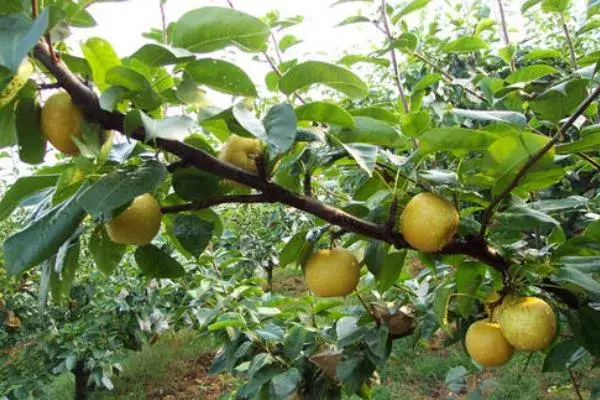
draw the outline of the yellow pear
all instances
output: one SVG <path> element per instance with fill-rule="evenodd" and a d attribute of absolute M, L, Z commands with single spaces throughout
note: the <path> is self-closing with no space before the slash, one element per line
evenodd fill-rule
<path fill-rule="evenodd" d="M 502 331 L 508 342 L 518 350 L 529 351 L 537 351 L 543 349 L 549 345 L 555 337 L 556 331 L 556 317 L 552 308 L 548 303 L 541 299 L 536 297 L 524 297 L 504 301 L 502 305 L 502 310 L 499 316 L 499 321 Z"/>
<path fill-rule="evenodd" d="M 513 357 L 514 349 L 503 335 L 499 324 L 480 320 L 472 324 L 468 330 L 465 339 L 465 343 L 467 351 L 474 361 L 483 366 L 488 367 L 494 367 L 506 364 Z"/>
<path fill-rule="evenodd" d="M 70 96 L 66 91 L 61 91 L 51 96 L 46 102 L 41 113 L 41 125 L 42 131 L 45 136 L 55 148 L 65 154 L 73 156 L 79 154 L 79 150 L 75 142 L 72 138 L 81 138 L 83 130 L 84 117 L 83 113 L 77 106 L 73 104 Z"/>
<path fill-rule="evenodd" d="M 413 247 L 424 252 L 435 252 L 441 250 L 445 245 L 449 243 L 456 232 L 459 221 L 459 215 L 453 204 L 445 199 L 433 193 L 421 193 L 412 198 L 404 209 L 400 217 L 400 228 L 405 240 Z"/>
<path fill-rule="evenodd" d="M 310 257 L 306 263 L 304 272 L 306 284 L 311 291 L 318 296 L 324 297 L 343 296 L 350 294 L 357 286 L 360 276 L 360 270 L 358 265 L 358 261 L 354 255 L 345 249 L 337 248 L 330 250 L 321 250 Z"/>
<path fill-rule="evenodd" d="M 162 215 L 159 203 L 156 200 L 151 194 L 146 193 L 135 198 L 127 209 L 114 218 L 105 225 L 107 233 L 111 240 L 115 243 L 137 245 L 144 245 L 150 243 L 160 229 Z"/>
<path fill-rule="evenodd" d="M 231 135 L 224 144 L 220 153 L 219 158 L 224 161 L 252 173 L 257 174 L 257 167 L 256 162 L 262 151 L 261 143 L 259 139 L 242 137 L 235 135 Z"/>

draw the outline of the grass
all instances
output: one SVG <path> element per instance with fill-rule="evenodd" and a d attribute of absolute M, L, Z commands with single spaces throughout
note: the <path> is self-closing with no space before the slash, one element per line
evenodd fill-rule
<path fill-rule="evenodd" d="M 226 377 L 214 377 L 206 375 L 206 368 L 212 360 L 214 345 L 209 338 L 200 336 L 192 331 L 182 331 L 175 334 L 171 333 L 163 335 L 155 345 L 145 347 L 139 352 L 132 352 L 123 364 L 123 373 L 113 379 L 115 390 L 110 392 L 104 391 L 93 392 L 89 397 L 93 400 L 143 400 L 157 398 L 166 398 L 170 395 L 178 395 L 172 399 L 188 399 L 199 398 L 207 399 L 219 398 L 216 394 L 229 385 Z M 49 399 L 73 399 L 74 381 L 71 374 L 65 374 L 55 380 L 50 391 Z"/>
<path fill-rule="evenodd" d="M 477 370 L 459 344 L 449 348 L 436 350 L 421 348 L 412 348 L 406 340 L 395 343 L 392 356 L 381 375 L 382 385 L 375 389 L 373 399 L 378 400 L 463 399 L 467 399 L 467 393 L 479 388 L 485 400 L 531 400 L 544 399 L 563 400 L 578 399 L 567 373 L 541 373 L 543 354 L 538 353 L 534 354 L 527 370 L 523 373 L 528 355 L 520 352 L 506 365 L 500 368 L 482 371 Z M 600 372 L 590 371 L 590 360 L 586 360 L 574 369 L 585 399 L 589 398 L 591 389 L 600 379 Z M 466 379 L 466 389 L 458 393 L 452 392 L 444 382 L 448 369 L 462 365 L 470 371 Z"/>
<path fill-rule="evenodd" d="M 381 374 L 382 384 L 374 389 L 373 400 L 411 400 L 444 399 L 467 400 L 468 392 L 480 388 L 483 398 L 487 400 L 577 400 L 568 374 L 544 374 L 540 372 L 544 356 L 539 353 L 534 354 L 527 371 L 522 373 L 528 356 L 519 352 L 505 367 L 478 372 L 460 345 L 439 349 L 410 346 L 408 339 L 395 342 L 391 358 Z M 206 367 L 212 359 L 210 352 L 214 346 L 208 339 L 190 331 L 185 331 L 174 334 L 164 335 L 156 345 L 144 347 L 140 353 L 132 353 L 123 365 L 125 371 L 114 380 L 115 390 L 111 392 L 95 392 L 90 396 L 92 400 L 142 400 L 158 398 L 175 400 L 186 399 L 215 399 L 224 398 L 238 382 L 228 376 L 214 377 L 206 375 Z M 586 360 L 574 369 L 585 399 L 589 398 L 591 388 L 600 381 L 600 371 L 589 370 L 590 360 Z M 446 386 L 445 379 L 448 370 L 461 365 L 468 369 L 464 391 L 453 392 Z M 50 399 L 71 399 L 73 395 L 73 378 L 68 374 L 60 377 L 52 384 Z"/>

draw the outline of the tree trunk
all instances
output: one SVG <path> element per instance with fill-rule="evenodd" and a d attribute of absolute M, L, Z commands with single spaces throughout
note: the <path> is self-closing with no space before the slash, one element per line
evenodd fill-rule
<path fill-rule="evenodd" d="M 89 379 L 90 373 L 85 368 L 85 364 L 84 360 L 77 360 L 73 373 L 75 376 L 75 389 L 74 400 L 87 400 L 87 384 Z"/>
<path fill-rule="evenodd" d="M 273 290 L 273 275 L 274 263 L 270 260 L 269 259 L 267 267 L 265 268 L 267 273 L 267 292 L 272 292 Z"/>

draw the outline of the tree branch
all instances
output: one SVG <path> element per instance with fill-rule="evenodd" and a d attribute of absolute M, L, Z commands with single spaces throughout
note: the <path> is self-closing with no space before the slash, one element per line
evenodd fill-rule
<path fill-rule="evenodd" d="M 562 27 L 568 46 L 570 54 L 570 63 L 573 70 L 577 70 L 577 60 L 575 50 L 571 36 L 568 27 L 564 18 L 565 17 L 561 15 L 561 23 Z"/>
<path fill-rule="evenodd" d="M 399 232 L 388 230 L 385 224 L 378 224 L 361 219 L 346 212 L 323 203 L 315 199 L 294 193 L 268 180 L 262 180 L 258 176 L 227 163 L 201 150 L 178 141 L 156 138 L 148 144 L 178 156 L 181 160 L 189 165 L 224 178 L 236 181 L 257 190 L 265 202 L 277 202 L 311 214 L 341 228 L 341 230 L 389 243 L 398 248 L 406 248 L 410 247 Z M 105 129 L 114 130 L 124 133 L 124 115 L 118 112 L 109 112 L 101 108 L 98 99 L 94 91 L 81 82 L 61 60 L 54 64 L 47 45 L 43 42 L 39 42 L 34 49 L 34 55 L 48 70 L 71 96 L 75 104 L 81 107 L 87 119 L 98 123 Z M 509 263 L 482 241 L 469 239 L 470 240 L 455 240 L 442 249 L 438 254 L 462 254 L 472 257 L 488 264 L 499 271 L 505 271 Z M 181 205 L 186 209 L 209 206 L 208 204 L 223 204 L 225 198 L 217 198 L 190 205 Z M 141 128 L 129 134 L 132 139 L 143 141 L 146 139 L 144 130 Z M 243 198 L 230 196 L 226 201 L 240 200 L 253 203 L 259 199 L 255 196 Z M 167 213 L 173 210 L 166 208 Z"/>
<path fill-rule="evenodd" d="M 585 153 L 581 152 L 577 152 L 579 153 L 576 153 L 579 157 L 586 161 L 595 168 L 600 171 L 600 163 L 599 163 L 591 157 Z"/>
<path fill-rule="evenodd" d="M 394 75 L 394 80 L 398 89 L 399 94 L 403 105 L 404 111 L 407 115 L 410 111 L 409 106 L 402 85 L 401 77 L 395 50 L 392 45 L 392 47 L 390 50 L 390 56 L 392 64 Z M 387 0 L 381 0 L 381 8 L 382 16 L 384 27 L 384 31 L 391 46 L 394 39 L 391 31 L 387 13 Z"/>
<path fill-rule="evenodd" d="M 484 237 L 491 218 L 495 209 L 505 197 L 509 195 L 518 185 L 521 179 L 526 175 L 530 168 L 534 166 L 559 140 L 563 135 L 585 111 L 590 105 L 600 94 L 600 86 L 598 86 L 579 106 L 575 112 L 561 127 L 545 146 L 543 147 L 526 162 L 503 192 L 493 200 L 493 201 L 486 209 L 483 215 L 480 235 Z"/>
<path fill-rule="evenodd" d="M 425 63 L 441 74 L 446 82 L 452 84 L 456 77 L 454 77 L 445 71 L 443 69 L 423 55 L 413 50 L 407 49 L 408 52 L 412 55 Z M 485 97 L 466 86 L 461 86 L 466 91 L 475 97 L 483 101 L 488 101 Z"/>
<path fill-rule="evenodd" d="M 502 0 L 498 0 L 498 4 L 499 12 L 501 19 L 501 23 L 503 39 L 506 46 L 510 46 L 510 41 L 506 19 L 506 18 L 503 5 Z M 511 71 L 515 71 L 516 69 L 516 65 L 514 56 L 512 56 L 510 61 L 510 65 Z"/>

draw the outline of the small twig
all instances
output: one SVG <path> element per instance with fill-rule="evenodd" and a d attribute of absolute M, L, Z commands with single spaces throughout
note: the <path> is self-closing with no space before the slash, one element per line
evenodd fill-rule
<path fill-rule="evenodd" d="M 38 16 L 39 9 L 38 5 L 38 1 L 36 0 L 32 0 L 32 15 L 33 19 L 37 18 Z"/>
<path fill-rule="evenodd" d="M 398 205 L 398 199 L 397 195 L 395 195 L 390 207 L 390 210 L 388 220 L 386 226 L 386 228 L 389 232 L 393 232 L 394 228 L 396 225 L 398 218 L 398 214 L 399 210 Z"/>
<path fill-rule="evenodd" d="M 159 5 L 161 17 L 162 27 L 162 39 L 163 45 L 167 45 L 168 41 L 168 32 L 166 19 L 165 2 L 167 0 L 159 0 Z"/>
<path fill-rule="evenodd" d="M 498 0 L 498 6 L 501 19 L 502 34 L 505 45 L 508 46 L 510 45 L 510 41 L 508 31 L 507 25 L 506 18 L 503 5 L 502 0 Z M 514 57 L 515 56 L 511 57 L 510 63 L 511 71 L 515 71 L 516 70 L 516 66 Z"/>
<path fill-rule="evenodd" d="M 582 152 L 578 152 L 577 155 L 578 156 L 586 161 L 598 170 L 600 170 L 600 164 L 588 155 Z"/>
<path fill-rule="evenodd" d="M 564 34 L 569 48 L 570 56 L 570 63 L 573 70 L 577 70 L 577 60 L 575 50 L 571 36 L 567 25 L 563 15 L 561 13 L 561 23 Z"/>
<path fill-rule="evenodd" d="M 517 187 L 520 181 L 526 174 L 529 170 L 534 165 L 557 143 L 564 134 L 585 111 L 590 105 L 600 94 L 600 86 L 598 86 L 580 105 L 575 112 L 561 127 L 545 146 L 543 147 L 526 162 L 503 192 L 495 198 L 483 213 L 482 224 L 480 232 L 481 237 L 485 236 L 489 222 L 496 206 Z"/>
<path fill-rule="evenodd" d="M 365 309 L 376 323 L 379 326 L 381 322 L 375 315 L 371 307 L 370 308 L 359 293 L 360 292 L 356 291 L 356 295 L 360 303 L 362 304 Z"/>
<path fill-rule="evenodd" d="M 389 51 L 393 69 L 394 73 L 394 80 L 397 86 L 398 90 L 403 106 L 405 114 L 408 114 L 410 111 L 407 99 L 403 88 L 395 49 L 392 47 Z M 387 0 L 382 0 L 381 3 L 382 21 L 383 19 L 384 29 L 385 33 L 391 45 L 393 42 L 393 35 L 391 31 L 387 13 Z"/>
<path fill-rule="evenodd" d="M 389 173 L 397 175 L 419 187 L 425 191 L 432 191 L 432 188 L 422 182 L 416 180 L 410 177 L 404 173 L 400 171 L 400 169 L 396 170 L 389 166 L 378 161 L 375 166 L 386 171 L 382 171 L 387 174 Z M 395 179 L 389 175 L 391 181 Z"/>
<path fill-rule="evenodd" d="M 230 8 L 233 8 L 231 9 L 235 8 L 232 1 L 230 0 L 226 0 Z"/>
<path fill-rule="evenodd" d="M 283 63 L 283 58 L 279 49 L 277 40 L 273 31 L 271 33 L 270 37 L 273 44 L 278 62 L 281 64 Z"/>
<path fill-rule="evenodd" d="M 523 369 L 519 375 L 517 379 L 517 384 L 520 383 L 522 377 L 525 373 L 532 359 L 534 353 L 532 352 L 530 352 L 528 357 L 524 366 Z"/>
<path fill-rule="evenodd" d="M 240 195 L 220 196 L 196 202 L 176 205 L 162 207 L 161 210 L 163 214 L 172 214 L 187 211 L 192 211 L 206 209 L 217 205 L 229 203 L 234 203 L 249 204 L 271 202 L 270 197 L 264 194 L 257 194 L 255 195 Z"/>
<path fill-rule="evenodd" d="M 419 59 L 428 65 L 441 74 L 446 82 L 452 84 L 455 78 L 433 62 L 423 55 L 413 50 L 407 49 L 408 53 Z M 466 86 L 461 86 L 469 93 L 479 99 L 483 101 L 488 101 L 485 97 Z"/>
<path fill-rule="evenodd" d="M 574 374 L 571 367 L 569 367 L 568 370 L 574 389 L 577 395 L 580 400 L 583 400 L 583 396 L 582 396 L 578 383 Z"/>
<path fill-rule="evenodd" d="M 60 89 L 61 87 L 62 86 L 58 83 L 40 83 L 42 84 L 38 84 L 38 90 L 43 90 Z"/>
<path fill-rule="evenodd" d="M 312 197 L 312 176 L 310 171 L 308 171 L 304 174 L 303 187 L 304 191 L 304 195 L 308 197 Z"/>

